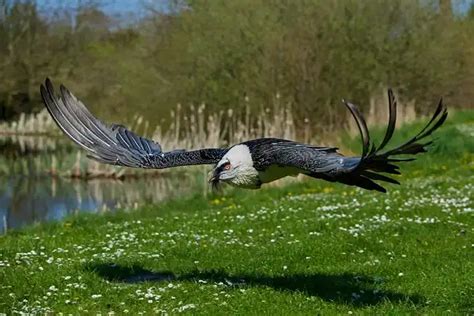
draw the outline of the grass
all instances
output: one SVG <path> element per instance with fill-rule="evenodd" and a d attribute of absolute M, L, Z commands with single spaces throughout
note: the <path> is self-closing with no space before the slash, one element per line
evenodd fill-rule
<path fill-rule="evenodd" d="M 474 179 L 472 170 L 461 166 L 445 170 L 441 167 L 432 170 L 412 177 L 399 188 L 393 187 L 388 195 L 370 193 L 334 185 L 328 186 L 307 182 L 282 189 L 267 189 L 259 193 L 232 192 L 224 196 L 205 199 L 201 197 L 171 202 L 159 207 L 145 207 L 139 212 L 102 216 L 83 216 L 66 221 L 11 233 L 0 239 L 0 311 L 43 312 L 49 310 L 59 312 L 137 312 L 165 311 L 169 313 L 188 310 L 193 313 L 208 314 L 242 313 L 299 314 L 365 312 L 377 314 L 388 313 L 473 312 L 473 208 L 472 195 Z"/>
<path fill-rule="evenodd" d="M 137 313 L 248 314 L 290 315 L 299 314 L 446 314 L 474 314 L 474 203 L 472 199 L 474 188 L 474 153 L 470 134 L 471 122 L 463 115 L 449 124 L 438 136 L 465 147 L 461 154 L 448 155 L 451 144 L 438 145 L 433 154 L 405 168 L 401 186 L 390 186 L 387 195 L 311 180 L 279 188 L 268 187 L 258 191 L 227 190 L 220 194 L 205 197 L 201 195 L 168 202 L 159 206 L 150 205 L 133 212 L 124 211 L 114 214 L 78 216 L 62 222 L 46 224 L 8 233 L 0 238 L 0 311 L 7 313 L 20 312 L 43 313 L 48 311 L 70 313 Z"/>

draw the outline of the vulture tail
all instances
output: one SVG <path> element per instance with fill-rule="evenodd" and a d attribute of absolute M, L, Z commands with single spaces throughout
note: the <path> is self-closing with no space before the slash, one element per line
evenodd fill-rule
<path fill-rule="evenodd" d="M 405 157 L 401 158 L 395 156 L 402 155 L 414 155 L 428 151 L 426 147 L 433 143 L 430 141 L 424 141 L 425 138 L 429 136 L 444 123 L 448 115 L 447 110 L 441 99 L 431 119 L 422 130 L 409 140 L 398 147 L 388 150 L 383 150 L 393 135 L 396 123 L 397 107 L 397 102 L 391 89 L 388 90 L 389 110 L 389 119 L 387 129 L 384 137 L 381 143 L 377 146 L 371 141 L 369 132 L 364 118 L 356 106 L 348 102 L 344 102 L 347 107 L 350 111 L 356 122 L 362 138 L 362 153 L 360 157 L 349 157 L 345 158 L 346 169 L 336 177 L 335 181 L 364 188 L 370 190 L 376 190 L 382 192 L 386 192 L 385 188 L 373 181 L 381 181 L 390 183 L 399 184 L 397 180 L 380 173 L 391 174 L 400 174 L 397 163 L 416 160 L 414 157 Z"/>

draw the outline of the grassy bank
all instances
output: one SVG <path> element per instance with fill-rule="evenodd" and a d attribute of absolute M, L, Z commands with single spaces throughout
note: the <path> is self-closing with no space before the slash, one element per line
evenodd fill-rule
<path fill-rule="evenodd" d="M 195 314 L 355 314 L 458 313 L 469 314 L 474 312 L 473 200 L 474 176 L 472 141 L 472 116 L 461 115 L 452 119 L 438 136 L 441 142 L 435 147 L 432 155 L 406 167 L 401 186 L 390 186 L 386 195 L 311 180 L 281 188 L 265 188 L 259 191 L 227 190 L 221 194 L 205 197 L 200 195 L 155 206 L 144 207 L 138 211 L 100 216 L 79 216 L 60 222 L 12 232 L 0 238 L 0 312 L 113 312 L 118 313 L 187 312 Z"/>

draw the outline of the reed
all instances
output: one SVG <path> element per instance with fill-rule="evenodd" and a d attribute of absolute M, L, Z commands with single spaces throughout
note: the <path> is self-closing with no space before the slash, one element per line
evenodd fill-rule
<path fill-rule="evenodd" d="M 53 133 L 56 129 L 56 125 L 55 123 L 49 114 L 46 108 L 37 113 L 27 114 L 23 113 L 22 112 L 17 120 L 4 122 L 0 122 L 0 135 L 34 135 L 49 134 Z"/>
<path fill-rule="evenodd" d="M 238 112 L 231 109 L 214 112 L 207 111 L 205 104 L 184 107 L 179 104 L 170 113 L 170 126 L 165 130 L 159 125 L 152 128 L 150 123 L 141 116 L 135 116 L 127 125 L 130 129 L 155 140 L 161 144 L 164 150 L 179 149 L 191 149 L 211 147 L 225 147 L 245 140 L 263 137 L 274 137 L 298 140 L 307 143 L 316 143 L 322 145 L 337 145 L 340 133 L 335 132 L 335 127 L 326 129 L 326 133 L 312 134 L 314 127 L 308 118 L 298 123 L 294 118 L 291 104 L 283 101 L 278 93 L 274 99 L 273 108 L 263 108 L 256 114 L 250 110 L 256 106 L 249 100 L 245 100 L 244 111 Z M 0 174 L 47 175 L 58 177 L 81 178 L 89 179 L 98 178 L 108 178 L 121 179 L 129 177 L 156 176 L 164 171 L 132 169 L 100 164 L 95 161 L 87 159 L 82 151 L 70 149 L 71 143 L 62 135 L 47 111 L 43 110 L 37 114 L 21 115 L 18 121 L 0 124 L 0 133 L 12 143 L 16 144 L 22 159 L 11 159 L 0 156 Z M 370 126 L 385 125 L 388 116 L 386 94 L 376 94 L 371 100 L 369 113 L 367 113 L 367 119 Z M 413 102 L 399 106 L 399 124 L 412 120 L 416 117 Z M 351 118 L 348 114 L 345 125 L 352 135 L 358 133 Z M 30 152 L 35 152 L 35 155 L 26 155 Z M 43 137 L 46 135 L 55 137 Z M 319 128 L 322 123 L 318 122 Z"/>

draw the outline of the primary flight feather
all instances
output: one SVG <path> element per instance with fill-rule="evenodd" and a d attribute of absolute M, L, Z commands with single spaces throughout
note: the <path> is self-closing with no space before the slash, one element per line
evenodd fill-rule
<path fill-rule="evenodd" d="M 246 141 L 228 148 L 211 148 L 189 151 L 181 150 L 163 151 L 159 143 L 142 137 L 135 134 L 122 125 L 106 125 L 92 115 L 81 101 L 76 98 L 68 89 L 61 85 L 59 97 L 55 92 L 51 80 L 47 79 L 40 89 L 43 100 L 49 112 L 62 131 L 77 144 L 88 152 L 89 157 L 103 163 L 129 167 L 161 169 L 187 165 L 210 164 L 215 165 L 210 182 L 216 187 L 221 181 L 242 188 L 259 189 L 262 184 L 274 181 L 285 176 L 304 174 L 314 178 L 356 186 L 366 189 L 386 192 L 385 188 L 374 181 L 388 182 L 398 184 L 398 181 L 384 174 L 399 174 L 397 163 L 414 160 L 414 158 L 395 158 L 399 155 L 414 155 L 425 151 L 431 141 L 421 142 L 444 123 L 447 117 L 447 110 L 441 99 L 432 118 L 422 130 L 407 142 L 391 150 L 383 151 L 394 133 L 396 122 L 396 100 L 391 90 L 388 91 L 389 107 L 389 121 L 385 135 L 380 145 L 376 146 L 371 140 L 365 120 L 356 106 L 348 102 L 344 102 L 357 123 L 362 139 L 362 153 L 360 157 L 346 157 L 339 153 L 336 148 L 314 146 L 289 140 L 273 138 L 263 138 Z"/>

